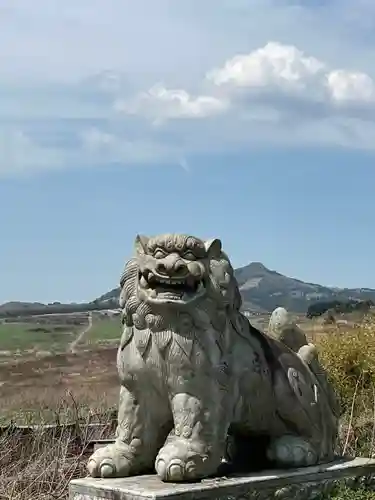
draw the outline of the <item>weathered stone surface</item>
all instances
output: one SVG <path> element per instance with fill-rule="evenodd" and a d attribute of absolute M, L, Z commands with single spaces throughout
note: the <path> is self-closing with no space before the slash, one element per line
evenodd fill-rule
<path fill-rule="evenodd" d="M 70 483 L 70 500 L 139 500 L 143 499 L 168 500 L 178 499 L 183 500 L 273 500 L 314 500 L 320 493 L 328 492 L 340 479 L 364 476 L 375 473 L 375 460 L 358 458 L 353 460 L 344 460 L 325 465 L 313 466 L 291 471 L 268 471 L 256 474 L 208 479 L 193 483 L 164 483 L 155 475 L 151 475 L 122 478 L 103 479 L 89 478 L 74 480 Z"/>
<path fill-rule="evenodd" d="M 296 352 L 303 346 L 308 344 L 308 342 L 305 334 L 295 323 L 288 312 L 283 307 L 278 307 L 273 312 L 270 318 L 268 332 L 271 336 L 282 342 Z"/>
<path fill-rule="evenodd" d="M 150 238 L 137 236 L 136 241 L 136 256 L 127 263 L 121 279 L 120 303 L 123 310 L 123 332 L 118 352 L 117 364 L 121 384 L 116 442 L 95 451 L 88 463 L 89 475 L 96 477 L 123 477 L 146 473 L 155 469 L 161 480 L 174 482 L 199 479 L 216 473 L 224 455 L 231 463 L 253 467 L 302 467 L 333 460 L 337 435 L 338 411 L 335 396 L 319 363 L 315 347 L 297 330 L 288 334 L 288 346 L 282 337 L 274 338 L 255 329 L 240 312 L 241 298 L 230 261 L 222 249 L 220 240 L 203 241 L 195 237 L 178 234 L 168 234 Z"/>

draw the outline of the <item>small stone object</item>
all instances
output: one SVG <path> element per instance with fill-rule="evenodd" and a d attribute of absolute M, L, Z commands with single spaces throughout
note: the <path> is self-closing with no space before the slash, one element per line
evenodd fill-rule
<path fill-rule="evenodd" d="M 154 469 L 162 481 L 176 482 L 197 480 L 216 474 L 224 458 L 233 465 L 244 460 L 243 443 L 247 443 L 247 461 L 258 467 L 306 467 L 333 460 L 337 437 L 338 421 L 337 401 L 318 360 L 316 350 L 299 329 L 290 329 L 288 336 L 267 335 L 253 327 L 240 311 L 241 297 L 231 264 L 218 239 L 205 241 L 189 235 L 167 234 L 153 237 L 136 236 L 135 257 L 127 263 L 120 280 L 123 329 L 117 356 L 117 363 L 120 382 L 120 395 L 116 441 L 96 450 L 87 463 L 89 474 L 96 478 L 115 478 L 145 474 Z M 277 311 L 272 318 L 284 318 L 284 323 L 276 321 L 276 331 L 283 331 L 283 325 L 288 324 L 286 311 Z M 230 456 L 227 456 L 227 437 L 231 436 Z"/>

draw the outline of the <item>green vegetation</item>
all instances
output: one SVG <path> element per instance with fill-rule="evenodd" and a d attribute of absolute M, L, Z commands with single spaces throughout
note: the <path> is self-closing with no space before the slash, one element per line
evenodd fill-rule
<path fill-rule="evenodd" d="M 333 313 L 349 313 L 358 311 L 359 312 L 368 313 L 371 307 L 375 305 L 374 301 L 370 300 L 333 300 L 329 301 L 321 301 L 311 304 L 308 308 L 306 315 L 307 318 L 311 318 L 320 316 L 324 314 L 325 312 L 330 311 Z"/>
<path fill-rule="evenodd" d="M 345 452 L 359 456 L 370 457 L 374 455 L 375 437 L 375 315 L 369 315 L 359 327 L 354 327 L 345 331 L 339 330 L 328 335 L 321 335 L 315 342 L 320 352 L 320 360 L 327 370 L 330 379 L 340 399 L 342 410 L 342 426 L 344 433 L 342 437 Z M 336 500 L 375 500 L 375 492 L 342 488 L 332 497 Z"/>
<path fill-rule="evenodd" d="M 17 302 L 0 305 L 0 318 L 11 318 L 22 317 L 30 315 L 62 314 L 80 313 L 97 310 L 109 309 L 118 307 L 118 302 L 117 298 L 114 298 L 105 302 L 100 302 L 98 299 L 88 303 L 72 304 L 63 304 L 58 302 L 51 304 L 38 304 Z"/>
<path fill-rule="evenodd" d="M 61 315 L 56 318 L 51 316 L 46 315 L 39 318 L 26 318 L 21 322 L 0 322 L 0 357 L 8 357 L 16 353 L 24 353 L 28 351 L 43 351 L 57 353 L 66 351 L 68 347 L 87 326 L 87 316 L 75 317 L 71 315 Z M 121 335 L 121 321 L 119 317 L 115 317 L 99 316 L 94 314 L 92 326 L 83 337 L 79 345 L 92 344 L 102 341 L 118 341 Z"/>
<path fill-rule="evenodd" d="M 375 496 L 375 493 L 371 491 L 367 491 L 363 488 L 355 489 L 346 488 L 342 487 L 343 488 L 338 488 L 336 492 L 330 497 L 329 496 L 330 500 L 374 500 Z M 322 500 L 325 500 L 323 496 Z"/>
<path fill-rule="evenodd" d="M 119 341 L 121 334 L 122 327 L 120 317 L 116 317 L 112 318 L 105 318 L 101 319 L 93 317 L 93 324 L 86 338 L 86 342 L 91 343 L 102 340 L 112 340 Z"/>
<path fill-rule="evenodd" d="M 77 327 L 73 328 L 67 325 L 50 325 L 34 323 L 0 323 L 0 352 L 8 351 L 13 352 L 17 351 L 38 350 L 52 350 L 56 351 L 65 349 L 68 344 L 73 341 L 76 335 Z"/>
<path fill-rule="evenodd" d="M 320 358 L 327 370 L 341 402 L 342 409 L 345 416 L 351 413 L 353 419 L 360 418 L 363 425 L 363 418 L 368 418 L 372 423 L 374 419 L 375 387 L 375 316 L 368 316 L 359 327 L 354 327 L 344 332 L 338 330 L 329 335 L 321 336 L 317 345 L 320 352 Z"/>

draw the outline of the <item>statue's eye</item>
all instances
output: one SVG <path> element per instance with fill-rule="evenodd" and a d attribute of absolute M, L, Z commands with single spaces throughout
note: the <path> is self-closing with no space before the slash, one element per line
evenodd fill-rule
<path fill-rule="evenodd" d="M 154 252 L 153 254 L 154 258 L 159 259 L 165 258 L 167 256 L 167 252 L 159 248 L 157 248 Z"/>
<path fill-rule="evenodd" d="M 196 260 L 196 256 L 190 251 L 186 251 L 188 252 L 183 253 L 182 257 L 187 260 Z"/>

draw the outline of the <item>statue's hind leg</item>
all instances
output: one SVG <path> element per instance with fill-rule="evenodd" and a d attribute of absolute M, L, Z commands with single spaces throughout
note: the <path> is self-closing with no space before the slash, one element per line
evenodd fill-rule
<path fill-rule="evenodd" d="M 272 440 L 267 451 L 267 458 L 278 467 L 282 468 L 297 467 L 301 467 L 315 465 L 319 460 L 318 454 L 311 443 L 304 438 L 298 436 L 288 435 L 282 436 Z"/>
<path fill-rule="evenodd" d="M 296 467 L 311 466 L 323 461 L 328 462 L 334 458 L 335 445 L 337 430 L 337 421 L 328 395 L 322 383 L 322 378 L 320 372 L 315 374 L 311 366 L 316 360 L 316 350 L 313 345 L 308 344 L 298 349 L 297 355 L 293 355 L 289 352 L 284 352 L 280 349 L 278 356 L 280 367 L 274 374 L 274 383 L 275 399 L 278 417 L 285 427 L 278 436 L 274 436 L 266 454 L 278 467 Z"/>
<path fill-rule="evenodd" d="M 90 458 L 87 465 L 89 474 L 94 477 L 124 477 L 151 470 L 157 453 L 168 432 L 168 401 L 165 406 L 150 385 L 149 389 L 145 386 L 136 396 L 122 385 L 120 395 L 117 430 L 115 443 L 96 450 Z"/>

